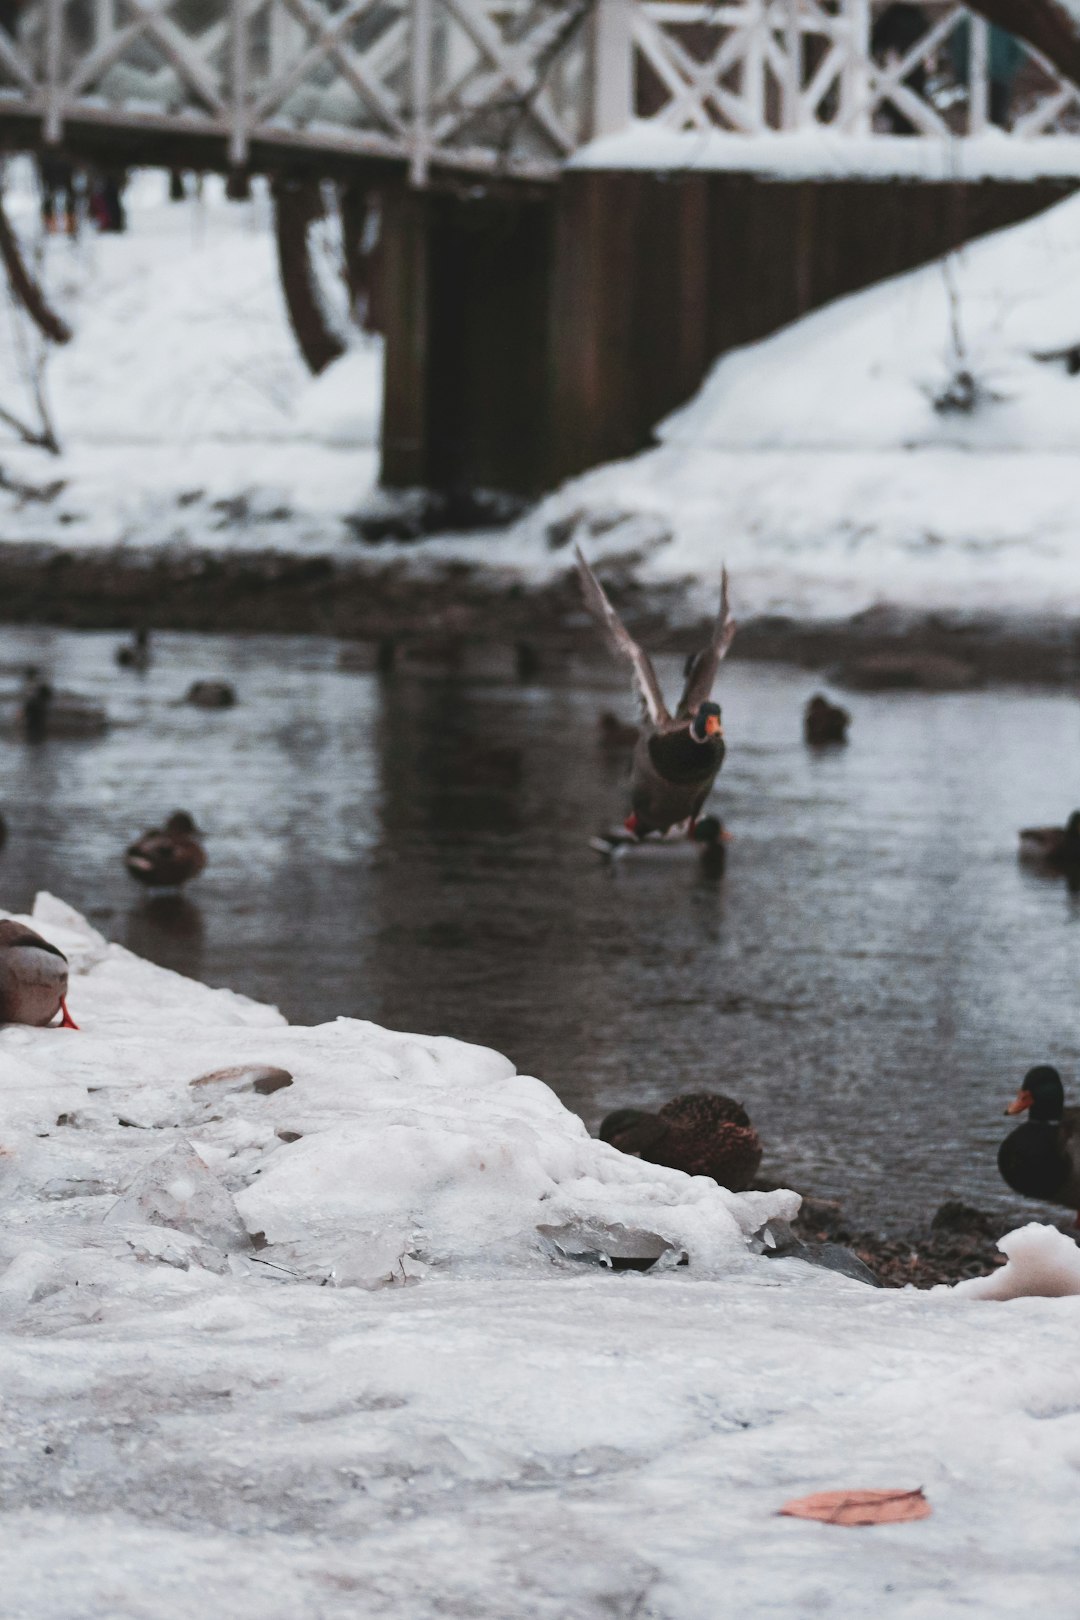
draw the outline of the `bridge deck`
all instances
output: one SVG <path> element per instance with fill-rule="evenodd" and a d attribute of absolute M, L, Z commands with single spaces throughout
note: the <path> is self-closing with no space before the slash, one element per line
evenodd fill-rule
<path fill-rule="evenodd" d="M 783 169 L 804 133 L 824 137 L 797 161 L 835 173 L 1021 177 L 1080 172 L 1080 96 L 1040 57 L 950 0 L 900 5 L 883 0 L 253 0 L 0 0 L 0 143 L 9 148 L 51 144 L 128 161 L 264 168 L 405 165 L 418 183 L 433 169 L 550 179 L 597 137 L 623 136 L 622 147 L 591 147 L 584 161 L 630 166 Z"/>

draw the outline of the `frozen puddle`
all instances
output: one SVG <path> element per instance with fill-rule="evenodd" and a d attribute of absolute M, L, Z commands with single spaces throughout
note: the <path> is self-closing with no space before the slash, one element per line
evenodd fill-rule
<path fill-rule="evenodd" d="M 288 1026 L 273 1009 L 187 981 L 107 944 L 68 908 L 43 896 L 33 919 L 72 959 L 71 1008 L 83 1031 L 0 1031 L 0 1396 L 3 1402 L 4 1613 L 40 1620 L 332 1619 L 361 1616 L 675 1620 L 879 1614 L 920 1618 L 1070 1612 L 1077 1574 L 1073 1501 L 1080 1462 L 1079 1298 L 1023 1298 L 1028 1288 L 1080 1288 L 1070 1242 L 1042 1228 L 1011 1235 L 1006 1304 L 961 1291 L 885 1294 L 796 1262 L 759 1259 L 762 1228 L 793 1213 L 794 1194 L 729 1196 L 709 1183 L 640 1164 L 591 1139 L 548 1089 L 490 1051 L 345 1020 L 311 1029 Z M 926 1488 L 932 1519 L 855 1531 L 775 1517 L 785 1499 L 833 1487 Z M 617 1274 L 569 1257 L 608 1244 L 661 1255 L 653 1272 Z"/>

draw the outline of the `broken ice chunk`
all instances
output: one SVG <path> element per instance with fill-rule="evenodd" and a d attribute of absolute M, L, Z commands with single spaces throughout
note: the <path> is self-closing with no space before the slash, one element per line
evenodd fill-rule
<path fill-rule="evenodd" d="M 247 1248 L 251 1242 L 231 1196 L 210 1172 L 203 1161 L 189 1144 L 183 1142 L 151 1162 L 135 1179 L 104 1219 L 110 1223 L 167 1227 L 183 1232 L 224 1250 Z"/>

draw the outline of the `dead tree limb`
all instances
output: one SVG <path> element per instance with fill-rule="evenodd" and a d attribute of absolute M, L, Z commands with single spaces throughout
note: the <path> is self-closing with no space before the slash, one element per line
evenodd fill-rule
<path fill-rule="evenodd" d="M 28 268 L 0 196 L 0 258 L 3 262 L 13 294 L 46 338 L 57 344 L 64 344 L 72 340 L 72 330 L 49 304 L 42 289 Z"/>
<path fill-rule="evenodd" d="M 970 9 L 986 19 L 1033 46 L 1046 57 L 1059 72 L 1073 84 L 1080 85 L 1080 5 L 1074 0 L 967 0 Z"/>
<path fill-rule="evenodd" d="M 318 295 L 317 281 L 310 250 L 309 227 L 323 212 L 318 183 L 278 181 L 274 188 L 275 228 L 280 275 L 290 321 L 304 359 L 311 371 L 317 375 L 344 353 L 345 344 L 329 325 Z"/>

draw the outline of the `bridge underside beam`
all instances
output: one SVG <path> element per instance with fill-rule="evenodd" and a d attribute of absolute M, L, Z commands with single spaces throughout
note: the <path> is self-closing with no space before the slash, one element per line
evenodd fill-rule
<path fill-rule="evenodd" d="M 64 154 L 77 163 L 108 169 L 148 166 L 227 174 L 232 171 L 228 131 L 177 127 L 169 120 L 148 119 L 144 125 L 91 118 L 66 120 L 61 146 L 45 142 L 41 118 L 0 107 L 0 154 L 20 152 Z M 281 140 L 253 139 L 244 166 L 246 172 L 284 178 L 338 180 L 380 186 L 407 172 L 404 159 L 342 147 L 339 151 L 315 141 L 306 146 L 293 132 L 283 131 Z"/>

